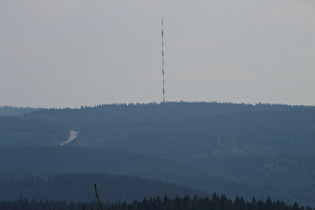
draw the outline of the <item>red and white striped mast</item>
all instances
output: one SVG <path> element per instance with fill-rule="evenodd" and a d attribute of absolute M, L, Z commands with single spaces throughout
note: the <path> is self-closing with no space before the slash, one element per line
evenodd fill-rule
<path fill-rule="evenodd" d="M 165 60 L 164 55 L 165 57 L 164 48 L 164 38 L 163 23 L 163 17 L 161 20 L 161 28 L 162 44 L 162 70 L 163 86 L 163 103 L 165 103 L 165 81 L 164 77 L 165 71 Z"/>

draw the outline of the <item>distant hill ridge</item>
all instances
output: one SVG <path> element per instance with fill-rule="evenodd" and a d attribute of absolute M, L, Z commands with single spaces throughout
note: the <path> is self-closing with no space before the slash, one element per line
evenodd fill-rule
<path fill-rule="evenodd" d="M 315 110 L 315 106 L 294 106 L 282 104 L 261 104 L 259 103 L 254 105 L 250 104 L 246 104 L 207 102 L 169 102 L 165 103 L 131 104 L 105 104 L 92 107 L 85 107 L 70 109 L 71 108 L 51 109 L 41 109 L 32 111 L 32 116 L 39 117 L 64 118 L 63 116 L 67 115 L 67 117 L 76 117 L 78 119 L 83 116 L 88 117 L 87 119 L 94 118 L 94 120 L 100 120 L 113 122 L 126 121 L 131 121 L 133 122 L 140 121 L 144 122 L 149 121 L 179 120 L 188 119 L 192 119 L 198 117 L 209 116 L 239 112 L 258 111 L 308 111 Z"/>
<path fill-rule="evenodd" d="M 37 109 L 33 108 L 27 107 L 19 107 L 7 106 L 3 106 L 1 107 L 0 108 L 0 116 L 13 116 L 11 115 L 18 116 L 23 115 L 31 112 Z"/>
<path fill-rule="evenodd" d="M 218 103 L 214 102 L 204 103 L 171 102 L 159 104 L 125 104 L 101 105 L 94 107 L 83 107 L 79 109 L 48 109 L 36 110 L 30 114 L 30 118 L 40 118 L 53 120 L 65 124 L 71 129 L 79 131 L 79 138 L 72 144 L 79 146 L 102 147 L 118 150 L 129 151 L 146 154 L 153 154 L 161 156 L 196 156 L 200 155 L 207 156 L 215 154 L 256 153 L 267 153 L 271 154 L 286 153 L 310 153 L 315 145 L 313 138 L 315 134 L 315 107 L 307 106 L 274 105 L 264 104 L 258 104 L 254 105 L 246 104 Z"/>

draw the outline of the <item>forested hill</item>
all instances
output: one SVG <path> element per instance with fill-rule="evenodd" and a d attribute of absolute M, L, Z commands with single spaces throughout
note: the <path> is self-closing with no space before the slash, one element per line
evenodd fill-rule
<path fill-rule="evenodd" d="M 97 184 L 99 197 L 104 201 L 112 203 L 122 201 L 130 203 L 134 200 L 140 200 L 146 197 L 153 197 L 158 196 L 162 197 L 166 195 L 172 198 L 179 196 L 205 196 L 210 195 L 198 190 L 187 187 L 167 183 L 138 177 L 121 175 L 97 173 L 69 173 L 56 175 L 47 179 L 30 177 L 14 179 L 0 179 L 0 201 L 14 201 L 22 198 L 30 200 L 34 199 L 38 201 L 41 200 L 55 200 L 71 202 L 91 202 L 95 200 L 94 184 Z"/>
<path fill-rule="evenodd" d="M 94 107 L 83 107 L 79 109 L 48 109 L 36 110 L 30 114 L 30 118 L 41 118 L 53 120 L 65 124 L 71 129 L 79 131 L 79 139 L 72 144 L 79 146 L 100 147 L 146 154 L 152 154 L 164 157 L 201 156 L 240 154 L 273 154 L 312 153 L 315 146 L 315 107 L 259 104 L 255 105 L 224 103 L 195 103 L 175 102 L 173 103 L 151 104 L 138 104 L 102 105 Z"/>
<path fill-rule="evenodd" d="M 31 145 L 35 146 L 44 145 L 57 145 L 61 142 L 66 140 L 69 134 L 69 129 L 67 125 L 63 123 L 52 120 L 45 119 L 41 118 L 28 118 L 16 116 L 2 116 L 0 119 L 0 146 L 10 146 Z"/>
<path fill-rule="evenodd" d="M 128 154 L 130 160 L 130 154 L 163 159 L 163 166 L 172 178 L 177 177 L 177 181 L 211 193 L 215 191 L 230 196 L 238 194 L 248 197 L 259 194 L 261 198 L 269 195 L 282 200 L 315 206 L 314 196 L 315 188 L 315 106 L 299 106 L 258 104 L 206 103 L 169 102 L 158 104 L 121 104 L 101 105 L 93 107 L 83 107 L 76 109 L 45 109 L 35 110 L 27 114 L 12 117 L 4 116 L 0 117 L 0 125 L 6 128 L 0 131 L 0 146 L 28 145 L 39 146 L 48 146 L 57 145 L 66 140 L 70 130 L 78 131 L 78 138 L 63 146 L 55 146 L 54 156 L 61 152 L 60 148 L 89 150 L 92 154 L 97 149 Z M 170 166 L 167 161 L 179 163 L 184 170 Z M 146 177 L 144 168 L 138 168 L 137 175 Z M 186 175 L 192 166 L 196 169 L 193 174 Z M 141 159 L 145 165 L 151 164 L 145 159 Z M 170 181 L 169 177 L 164 176 L 163 181 Z M 74 166 L 73 171 L 78 171 L 79 166 Z M 24 159 L 17 159 L 22 164 Z M 7 166 L 11 163 L 9 159 L 8 159 Z M 2 148 L 7 151 L 7 146 Z M 156 164 L 156 168 L 161 166 Z"/>
<path fill-rule="evenodd" d="M 70 122 L 74 125 L 79 126 L 81 122 L 90 121 L 99 121 L 111 123 L 119 123 L 124 122 L 141 123 L 160 122 L 179 121 L 206 117 L 209 116 L 214 116 L 239 113 L 268 113 L 277 111 L 278 112 L 297 112 L 307 114 L 311 111 L 315 116 L 315 107 L 305 106 L 294 106 L 278 104 L 258 104 L 254 105 L 248 104 L 221 103 L 213 102 L 208 103 L 206 102 L 169 102 L 158 104 L 154 103 L 144 104 L 108 104 L 91 107 L 82 107 L 78 109 L 72 109 L 68 108 L 60 109 L 40 109 L 36 110 L 31 113 L 32 117 L 42 117 Z"/>
<path fill-rule="evenodd" d="M 0 116 L 13 116 L 11 115 L 18 116 L 24 116 L 22 115 L 27 114 L 35 110 L 35 108 L 25 107 L 27 108 L 20 107 L 4 106 L 2 107 L 0 107 Z"/>

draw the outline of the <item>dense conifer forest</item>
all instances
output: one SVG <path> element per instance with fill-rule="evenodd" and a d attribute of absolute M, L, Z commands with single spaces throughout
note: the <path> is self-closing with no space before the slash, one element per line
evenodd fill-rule
<path fill-rule="evenodd" d="M 145 198 L 141 201 L 134 200 L 133 202 L 129 203 L 124 201 L 113 203 L 101 203 L 102 209 L 107 210 L 184 210 L 239 210 L 311 210 L 313 209 L 308 206 L 306 207 L 300 206 L 296 203 L 289 205 L 280 200 L 272 201 L 270 197 L 265 200 L 256 200 L 254 196 L 251 201 L 245 201 L 243 197 L 237 197 L 233 200 L 228 198 L 224 195 L 218 196 L 215 192 L 211 198 L 207 197 L 199 198 L 196 196 L 192 197 L 188 196 L 170 198 L 165 195 L 164 197 L 157 196 L 149 199 Z M 38 210 L 47 209 L 70 210 L 80 210 L 84 209 L 89 210 L 96 210 L 100 209 L 98 202 L 92 202 L 88 203 L 80 202 L 70 202 L 70 203 L 58 201 L 40 201 L 20 199 L 16 201 L 10 201 L 0 202 L 0 209 L 13 210 Z"/>
<path fill-rule="evenodd" d="M 144 178 L 126 175 L 107 174 L 95 173 L 69 173 L 52 176 L 46 179 L 38 177 L 28 177 L 20 178 L 0 179 L 0 196 L 1 200 L 12 201 L 17 200 L 21 198 L 31 200 L 53 200 L 71 202 L 90 202 L 95 200 L 94 184 L 97 184 L 99 196 L 103 198 L 107 202 L 113 203 L 121 201 L 125 201 L 129 203 L 135 200 L 140 200 L 146 197 L 154 197 L 167 195 L 172 198 L 179 196 L 183 196 L 187 195 L 192 196 L 196 195 L 202 197 L 210 195 L 204 192 L 187 187 Z"/>
<path fill-rule="evenodd" d="M 315 106 L 294 106 L 278 104 L 261 104 L 205 103 L 169 102 L 158 104 L 113 104 L 90 107 L 55 109 L 40 109 L 5 107 L 0 108 L 0 177 L 7 179 L 11 177 L 36 177 L 47 179 L 52 176 L 68 173 L 108 173 L 141 177 L 174 184 L 187 186 L 210 194 L 214 192 L 233 198 L 238 195 L 249 201 L 254 195 L 257 200 L 265 199 L 268 195 L 275 199 L 283 200 L 291 206 L 296 202 L 302 205 L 315 206 L 315 153 Z M 76 139 L 66 144 L 60 144 L 68 139 L 69 130 L 77 132 Z"/>
<path fill-rule="evenodd" d="M 2 107 L 0 107 L 0 116 L 19 116 L 26 115 L 35 110 L 35 108 L 26 107 L 28 108 L 20 107 L 4 106 Z"/>

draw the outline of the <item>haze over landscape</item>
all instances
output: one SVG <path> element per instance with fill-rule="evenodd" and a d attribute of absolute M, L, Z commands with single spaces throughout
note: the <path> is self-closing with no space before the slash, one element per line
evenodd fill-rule
<path fill-rule="evenodd" d="M 108 210 L 115 209 L 219 209 L 315 209 L 315 96 L 312 92 L 315 88 L 315 1 L 272 1 L 226 0 L 222 1 L 186 0 L 135 1 L 32 0 L 26 1 L 16 0 L 0 2 L 0 209 L 86 209 L 98 209 L 101 204 Z M 164 23 L 166 102 L 162 104 L 162 56 L 161 23 L 163 17 Z M 96 202 L 95 193 L 97 198 L 96 184 L 101 200 L 100 204 Z"/>
<path fill-rule="evenodd" d="M 92 106 L 97 104 L 161 102 L 162 98 L 160 18 L 164 18 L 166 61 L 166 100 L 171 101 L 209 101 L 247 103 L 272 103 L 314 105 L 315 99 L 314 91 L 315 65 L 315 5 L 314 1 L 231 1 L 200 1 L 177 0 L 171 1 L 164 0 L 156 1 L 88 1 L 78 0 L 60 1 L 26 1 L 0 1 L 0 105 L 40 107 L 67 107 Z"/>

